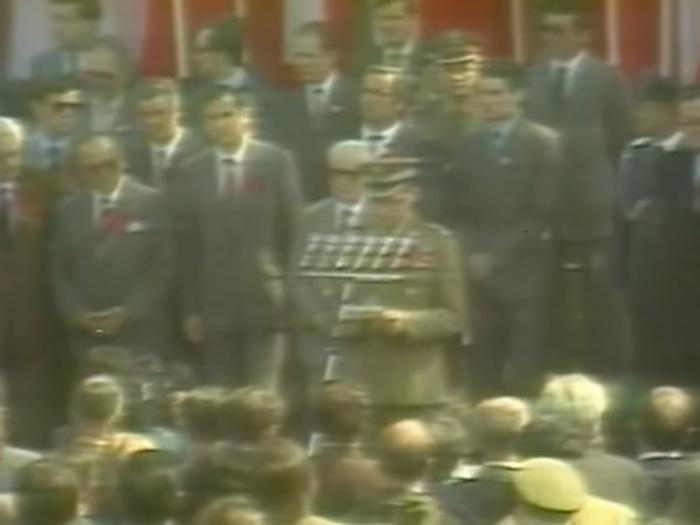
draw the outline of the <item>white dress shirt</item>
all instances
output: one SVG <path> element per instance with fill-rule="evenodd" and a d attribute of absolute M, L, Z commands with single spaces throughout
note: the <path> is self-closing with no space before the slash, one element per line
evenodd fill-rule
<path fill-rule="evenodd" d="M 95 225 L 99 226 L 100 220 L 103 213 L 108 210 L 117 208 L 123 191 L 123 188 L 126 182 L 126 177 L 122 176 L 112 193 L 108 194 L 93 192 L 93 220 Z"/>
<path fill-rule="evenodd" d="M 323 83 L 317 84 L 307 84 L 305 87 L 306 98 L 309 111 L 312 116 L 318 117 L 324 112 L 326 107 L 327 107 L 330 94 L 336 79 L 336 75 L 330 74 Z"/>
<path fill-rule="evenodd" d="M 561 60 L 552 60 L 550 64 L 553 76 L 562 68 L 566 70 L 565 85 L 565 92 L 568 96 L 572 87 L 574 78 L 587 54 L 584 50 L 570 59 L 565 61 Z"/>
<path fill-rule="evenodd" d="M 233 178 L 236 187 L 240 187 L 243 181 L 245 175 L 243 167 L 244 162 L 248 145 L 248 140 L 246 139 L 234 154 L 229 154 L 219 151 L 217 153 L 217 163 L 219 187 L 220 195 L 225 196 Z"/>
<path fill-rule="evenodd" d="M 374 130 L 364 127 L 362 129 L 361 136 L 363 142 L 367 143 L 370 153 L 374 156 L 379 156 L 386 152 L 389 145 L 395 137 L 402 123 L 398 122 L 388 128 L 380 131 Z"/>
<path fill-rule="evenodd" d="M 184 136 L 184 131 L 182 128 L 178 128 L 174 137 L 166 144 L 150 144 L 151 155 L 151 159 L 153 170 L 156 180 L 160 183 L 163 175 L 170 166 L 172 160 Z"/>

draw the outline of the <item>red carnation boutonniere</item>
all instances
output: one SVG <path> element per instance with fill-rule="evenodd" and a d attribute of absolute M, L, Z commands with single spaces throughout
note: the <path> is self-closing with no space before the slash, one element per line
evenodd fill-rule
<path fill-rule="evenodd" d="M 99 227 L 102 234 L 106 236 L 120 236 L 125 233 L 130 223 L 128 216 L 120 210 L 106 210 L 100 215 Z"/>
<path fill-rule="evenodd" d="M 260 194 L 264 192 L 266 188 L 266 182 L 263 177 L 255 175 L 246 175 L 243 180 L 240 187 L 240 193 L 250 195 L 255 195 Z"/>
<path fill-rule="evenodd" d="M 41 210 L 41 206 L 37 199 L 31 195 L 23 192 L 19 192 L 14 202 L 14 215 L 18 218 L 20 223 L 32 231 L 40 228 L 42 224 Z"/>

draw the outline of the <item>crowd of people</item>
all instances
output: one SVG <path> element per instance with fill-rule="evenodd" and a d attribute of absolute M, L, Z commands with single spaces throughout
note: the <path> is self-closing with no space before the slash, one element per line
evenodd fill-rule
<path fill-rule="evenodd" d="M 101 10 L 97 0 L 48 0 L 57 47 L 34 58 L 31 78 L 0 80 L 0 366 L 6 381 L 7 439 L 45 454 L 6 447 L 0 458 L 0 519 L 31 525 L 67 525 L 77 519 L 130 521 L 143 525 L 180 521 L 213 525 L 314 522 L 417 523 L 457 521 L 465 524 L 620 523 L 669 518 L 674 525 L 696 524 L 695 399 L 700 302 L 697 150 L 700 146 L 700 88 L 653 76 L 632 83 L 589 50 L 595 27 L 580 1 L 543 3 L 538 26 L 543 58 L 530 67 L 486 54 L 480 36 L 454 30 L 423 41 L 417 8 L 411 0 L 371 0 L 369 12 L 372 34 L 350 65 L 342 64 L 334 36 L 321 20 L 296 29 L 289 54 L 297 84 L 279 86 L 260 75 L 245 50 L 241 19 L 231 16 L 202 27 L 192 39 L 191 78 L 142 78 L 119 40 L 99 33 Z M 581 373 L 617 380 L 621 398 L 612 403 L 604 387 Z M 465 399 L 485 400 L 466 409 Z"/>

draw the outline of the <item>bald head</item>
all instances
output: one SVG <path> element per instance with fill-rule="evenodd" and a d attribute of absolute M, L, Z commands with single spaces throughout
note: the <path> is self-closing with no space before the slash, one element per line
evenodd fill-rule
<path fill-rule="evenodd" d="M 330 185 L 331 195 L 337 200 L 349 205 L 357 203 L 362 198 L 363 186 L 360 172 L 362 165 L 370 161 L 371 157 L 369 150 L 363 142 L 357 141 L 347 141 L 338 143 L 331 147 L 328 154 L 328 161 L 330 176 Z"/>
<path fill-rule="evenodd" d="M 20 170 L 21 164 L 21 154 L 23 138 L 23 132 L 21 126 L 15 120 L 4 118 L 0 118 L 0 178 L 4 181 L 15 177 Z"/>
<path fill-rule="evenodd" d="M 696 407 L 694 398 L 685 390 L 673 387 L 661 387 L 653 390 L 648 396 L 642 410 L 639 427 L 647 446 L 658 451 L 663 451 L 683 449 L 685 445 L 685 439 L 695 425 L 696 415 Z"/>
<path fill-rule="evenodd" d="M 394 479 L 410 483 L 418 481 L 427 474 L 433 453 L 434 441 L 429 428 L 419 421 L 408 420 L 397 423 L 386 428 L 381 434 L 380 447 L 380 461 L 384 472 Z"/>
<path fill-rule="evenodd" d="M 523 430 L 530 421 L 530 410 L 526 403 L 516 398 L 503 397 L 485 400 L 477 406 L 473 414 L 472 423 L 477 448 L 480 454 L 487 456 L 489 461 L 507 461 L 515 455 L 516 444 Z"/>

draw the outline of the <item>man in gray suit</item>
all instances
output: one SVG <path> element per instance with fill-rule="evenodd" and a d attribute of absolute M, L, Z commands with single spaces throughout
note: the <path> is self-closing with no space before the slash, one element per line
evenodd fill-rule
<path fill-rule="evenodd" d="M 124 49 L 115 43 L 108 41 L 102 41 L 83 53 L 79 56 L 79 70 L 82 83 L 85 87 L 87 103 L 84 128 L 92 132 L 111 133 L 125 133 L 134 129 L 134 112 L 131 85 L 133 73 L 131 62 Z"/>
<path fill-rule="evenodd" d="M 60 312 L 71 335 L 73 349 L 79 357 L 84 356 L 92 347 L 109 345 L 127 347 L 138 353 L 159 353 L 164 350 L 165 330 L 163 319 L 164 301 L 172 276 L 172 237 L 163 200 L 158 192 L 133 180 L 123 172 L 124 164 L 117 143 L 107 135 L 94 134 L 84 139 L 76 146 L 76 161 L 84 190 L 70 196 L 57 207 L 51 243 L 51 270 L 52 284 Z"/>
<path fill-rule="evenodd" d="M 296 169 L 292 156 L 284 150 L 251 137 L 249 115 L 244 99 L 235 91 L 225 87 L 216 87 L 203 100 L 202 118 L 207 136 L 213 145 L 175 168 L 174 175 L 177 179 L 174 214 L 177 224 L 181 280 L 185 301 L 185 333 L 192 344 L 201 345 L 205 379 L 210 383 L 231 386 L 259 383 L 272 387 L 276 385 L 283 358 L 280 342 L 286 328 L 287 283 L 301 229 L 302 201 Z"/>
<path fill-rule="evenodd" d="M 555 237 L 560 242 L 589 247 L 584 252 L 585 258 L 590 258 L 591 247 L 608 238 L 612 230 L 612 212 L 616 169 L 622 152 L 631 139 L 632 132 L 630 99 L 621 75 L 615 68 L 592 56 L 586 50 L 590 37 L 590 22 L 584 12 L 562 9 L 545 12 L 541 27 L 546 60 L 534 66 L 530 73 L 527 88 L 526 110 L 529 118 L 560 131 L 564 153 L 565 173 L 556 212 Z"/>
<path fill-rule="evenodd" d="M 77 78 L 79 71 L 79 54 L 93 46 L 98 39 L 102 14 L 101 4 L 99 0 L 50 0 L 49 4 L 51 24 L 51 30 L 58 47 L 33 57 L 31 65 L 31 77 L 37 79 L 42 79 L 66 76 Z"/>
<path fill-rule="evenodd" d="M 135 108 L 137 112 L 137 129 L 123 137 L 124 149 L 130 173 L 144 184 L 166 190 L 171 182 L 168 176 L 173 166 L 185 160 L 189 156 L 196 153 L 203 144 L 199 134 L 183 127 L 181 123 L 182 103 L 178 86 L 176 82 L 168 79 L 146 80 L 137 87 L 135 95 Z"/>
<path fill-rule="evenodd" d="M 312 22 L 299 28 L 295 33 L 293 42 L 293 62 L 299 87 L 278 97 L 275 105 L 273 139 L 295 153 L 299 162 L 305 196 L 311 204 L 328 196 L 327 173 L 327 151 L 329 146 L 339 141 L 353 138 L 356 134 L 359 121 L 358 109 L 358 90 L 356 85 L 338 71 L 338 51 L 328 27 L 322 22 Z"/>
<path fill-rule="evenodd" d="M 449 223 L 458 234 L 471 255 L 464 258 L 473 279 L 478 350 L 474 364 L 476 387 L 480 395 L 491 395 L 510 387 L 522 395 L 524 388 L 536 386 L 541 342 L 541 319 L 549 254 L 550 216 L 556 200 L 561 164 L 559 137 L 555 132 L 525 119 L 520 108 L 523 94 L 524 74 L 517 65 L 506 62 L 491 62 L 484 66 L 479 86 L 483 125 L 467 132 L 459 146 L 447 194 L 450 198 Z"/>
<path fill-rule="evenodd" d="M 84 104 L 82 93 L 76 89 L 73 83 L 60 80 L 48 80 L 36 84 L 31 94 L 31 100 L 32 120 L 25 124 L 25 141 L 23 151 L 25 165 L 31 168 L 57 172 L 62 169 L 69 149 L 69 143 L 77 129 Z"/>
<path fill-rule="evenodd" d="M 557 130 L 561 136 L 564 164 L 562 181 L 556 207 L 553 233 L 556 251 L 553 277 L 552 318 L 550 324 L 551 367 L 609 373 L 623 365 L 619 349 L 624 346 L 620 331 L 620 314 L 613 300 L 608 282 L 606 246 L 613 232 L 616 173 L 621 155 L 632 135 L 630 98 L 621 74 L 613 67 L 594 57 L 586 51 L 591 35 L 591 21 L 587 13 L 566 7 L 554 8 L 544 13 L 541 26 L 545 60 L 534 66 L 530 72 L 527 90 L 527 115 L 533 120 Z"/>

